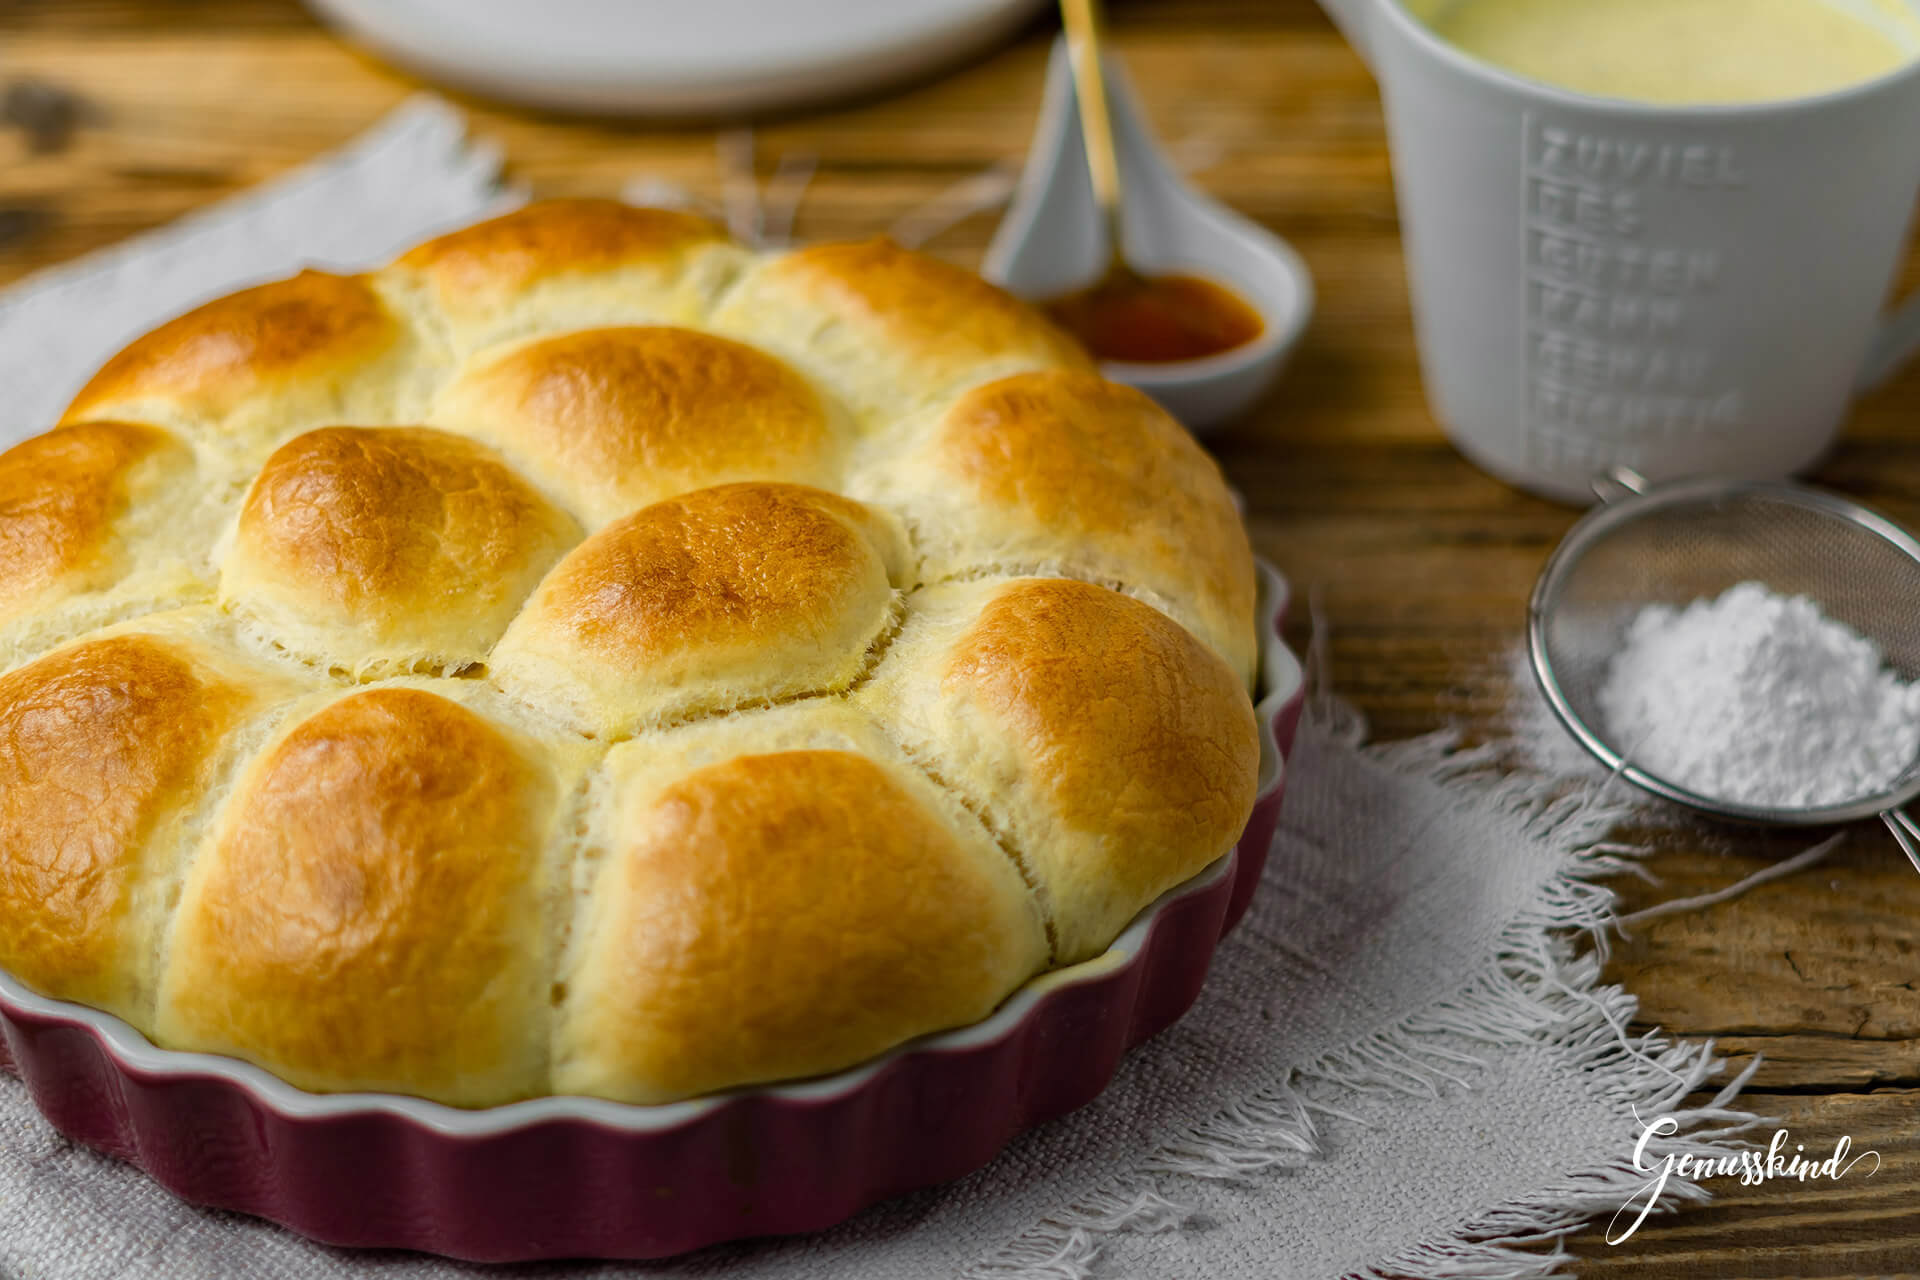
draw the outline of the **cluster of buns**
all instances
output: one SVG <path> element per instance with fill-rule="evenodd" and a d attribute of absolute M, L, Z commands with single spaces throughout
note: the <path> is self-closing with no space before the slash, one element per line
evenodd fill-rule
<path fill-rule="evenodd" d="M 56 428 L 0 456 L 0 966 L 38 991 L 112 1011 L 167 1047 L 237 1055 L 311 1090 L 379 1090 L 476 1107 L 556 1092 L 650 1103 L 848 1067 L 917 1035 L 978 1020 L 1037 972 L 1097 955 L 1143 906 L 1229 849 L 1256 792 L 1254 574 L 1247 539 L 1216 466 L 1148 399 L 1099 378 L 1079 349 L 1032 311 L 964 272 L 878 241 L 758 255 L 692 215 L 598 202 L 552 202 L 444 236 L 365 276 L 306 273 L 219 299 L 142 337 L 102 367 Z"/>

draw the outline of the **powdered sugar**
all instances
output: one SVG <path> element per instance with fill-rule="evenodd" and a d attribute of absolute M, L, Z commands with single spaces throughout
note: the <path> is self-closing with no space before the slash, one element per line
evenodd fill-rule
<path fill-rule="evenodd" d="M 1807 807 L 1861 800 L 1887 788 L 1920 753 L 1920 685 L 1908 685 L 1887 668 L 1879 646 L 1823 613 L 1811 599 L 1776 594 L 1760 583 L 1749 582 L 1681 609 L 1650 605 L 1632 620 L 1598 697 L 1611 741 L 1636 766 L 1704 796 L 1760 807 Z"/>

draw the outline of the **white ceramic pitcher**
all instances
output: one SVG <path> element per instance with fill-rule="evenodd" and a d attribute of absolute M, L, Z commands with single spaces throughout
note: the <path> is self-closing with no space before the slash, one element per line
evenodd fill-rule
<path fill-rule="evenodd" d="M 1320 0 L 1373 70 L 1384 98 L 1426 390 L 1432 409 L 1460 451 L 1494 474 L 1537 493 L 1589 503 L 1593 476 L 1621 464 L 1657 480 L 1712 472 L 1778 479 L 1808 466 L 1829 447 L 1856 393 L 1896 369 L 1920 344 L 1920 301 L 1883 316 L 1920 183 L 1920 60 L 1880 78 L 1820 96 L 1736 106 L 1660 106 L 1592 97 L 1526 80 L 1468 55 L 1441 39 L 1399 0 Z"/>

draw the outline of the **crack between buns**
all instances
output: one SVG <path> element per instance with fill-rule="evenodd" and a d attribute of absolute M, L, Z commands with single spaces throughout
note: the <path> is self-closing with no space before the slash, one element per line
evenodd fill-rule
<path fill-rule="evenodd" d="M 1054 910 L 1050 894 L 1035 874 L 1028 860 L 1009 832 L 992 819 L 991 814 L 963 789 L 946 778 L 937 766 L 901 741 L 886 724 L 876 719 L 875 723 L 881 733 L 910 764 L 973 817 L 1017 870 L 1039 909 L 1047 940 L 1050 968 L 1059 965 L 1059 942 Z"/>

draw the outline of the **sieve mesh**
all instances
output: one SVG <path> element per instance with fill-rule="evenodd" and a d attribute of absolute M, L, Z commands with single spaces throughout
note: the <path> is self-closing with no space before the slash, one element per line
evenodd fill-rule
<path fill-rule="evenodd" d="M 1578 736 L 1611 767 L 1621 767 L 1633 744 L 1612 741 L 1597 700 L 1610 659 L 1621 648 L 1628 623 L 1647 604 L 1682 606 L 1749 580 L 1763 583 L 1774 591 L 1811 597 L 1824 612 L 1878 643 L 1902 679 L 1920 678 L 1920 544 L 1884 518 L 1836 497 L 1796 486 L 1714 482 L 1667 487 L 1597 511 L 1577 526 L 1550 561 L 1534 597 L 1530 625 L 1534 662 L 1548 698 Z M 1910 768 L 1885 794 L 1816 810 L 1771 810 L 1719 803 L 1648 775 L 1625 761 L 1629 778 L 1661 794 L 1726 816 L 1791 823 L 1844 820 L 1889 809 L 1920 789 L 1920 762 Z"/>

